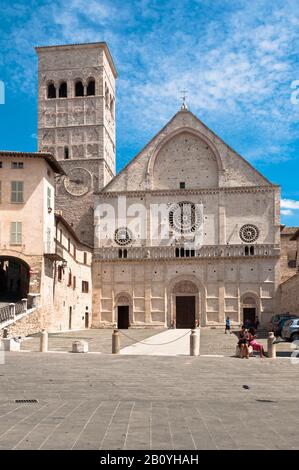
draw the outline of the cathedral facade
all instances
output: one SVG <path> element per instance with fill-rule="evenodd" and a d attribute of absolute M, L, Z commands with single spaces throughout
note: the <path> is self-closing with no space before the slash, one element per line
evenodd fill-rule
<path fill-rule="evenodd" d="M 227 315 L 237 324 L 257 317 L 265 324 L 276 311 L 276 298 L 280 281 L 280 194 L 279 187 L 270 182 L 224 142 L 184 106 L 126 167 L 115 176 L 115 88 L 116 70 L 106 43 L 88 44 L 37 48 L 39 59 L 39 149 L 53 153 L 67 174 L 56 179 L 56 206 L 83 242 L 93 246 L 92 277 L 92 327 L 166 327 L 188 328 L 195 325 L 208 326 L 223 325 Z"/>

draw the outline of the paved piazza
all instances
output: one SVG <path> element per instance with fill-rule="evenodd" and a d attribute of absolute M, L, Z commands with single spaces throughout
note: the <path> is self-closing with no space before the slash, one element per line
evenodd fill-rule
<path fill-rule="evenodd" d="M 151 356 L 110 355 L 106 353 L 74 354 L 65 352 L 71 343 L 70 338 L 78 337 L 93 338 L 90 343 L 107 350 L 111 330 L 91 331 L 64 333 L 50 338 L 50 344 L 61 352 L 40 353 L 36 352 L 7 353 L 5 364 L 0 366 L 0 449 L 249 449 L 299 449 L 298 425 L 299 387 L 299 365 L 292 365 L 288 357 L 281 357 L 275 360 L 254 358 L 243 360 L 232 357 L 236 337 L 224 335 L 221 331 L 206 330 L 202 332 L 202 352 L 207 354 L 212 351 L 207 346 L 211 339 L 225 352 L 225 357 Z M 140 339 L 155 333 L 145 330 L 128 330 L 129 334 Z M 19 399 L 38 399 L 37 404 L 24 404 L 14 403 Z M 36 345 L 37 339 L 25 341 L 27 347 Z"/>

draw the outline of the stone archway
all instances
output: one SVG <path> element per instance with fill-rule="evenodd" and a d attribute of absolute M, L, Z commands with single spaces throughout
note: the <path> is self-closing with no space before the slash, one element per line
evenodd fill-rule
<path fill-rule="evenodd" d="M 241 298 L 241 319 L 243 324 L 246 323 L 251 325 L 249 326 L 254 326 L 256 316 L 260 317 L 259 304 L 258 298 L 257 298 L 256 294 L 249 292 L 244 294 L 243 294 Z"/>
<path fill-rule="evenodd" d="M 216 186 L 220 185 L 219 184 L 219 174 L 225 171 L 224 163 L 218 150 L 214 143 L 210 139 L 197 129 L 187 126 L 183 126 L 167 134 L 158 144 L 155 149 L 148 161 L 146 173 L 146 177 L 148 189 L 154 189 L 154 168 L 158 155 L 169 142 L 179 136 L 185 133 L 197 138 L 205 144 L 211 151 L 216 160 L 217 168 L 217 182 Z"/>
<path fill-rule="evenodd" d="M 117 328 L 122 329 L 127 329 L 131 326 L 132 322 L 132 301 L 130 295 L 126 293 L 121 293 L 116 296 L 115 305 L 115 310 L 114 314 L 115 318 L 115 322 L 117 326 Z"/>
<path fill-rule="evenodd" d="M 178 279 L 170 285 L 170 311 L 168 317 L 168 325 L 177 327 L 178 328 L 194 328 L 197 324 L 197 326 L 201 325 L 201 305 L 202 301 L 198 284 L 194 280 L 188 279 Z"/>
<path fill-rule="evenodd" d="M 30 273 L 30 269 L 28 265 L 25 261 L 21 259 L 16 257 L 6 256 L 0 256 L 0 302 L 16 302 L 22 299 L 27 297 L 29 290 Z"/>

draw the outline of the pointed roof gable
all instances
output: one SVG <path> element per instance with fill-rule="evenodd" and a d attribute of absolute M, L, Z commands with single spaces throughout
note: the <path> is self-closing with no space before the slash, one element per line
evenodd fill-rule
<path fill-rule="evenodd" d="M 172 118 L 118 174 L 101 190 L 105 192 L 130 191 L 142 191 L 149 190 L 153 188 L 152 180 L 153 176 L 152 172 L 155 161 L 160 151 L 166 143 L 177 136 L 182 132 L 189 133 L 198 137 L 198 139 L 205 143 L 215 157 L 218 166 L 219 180 L 218 187 L 264 186 L 270 186 L 273 184 L 248 162 L 228 145 L 191 112 L 184 109 L 177 112 Z"/>

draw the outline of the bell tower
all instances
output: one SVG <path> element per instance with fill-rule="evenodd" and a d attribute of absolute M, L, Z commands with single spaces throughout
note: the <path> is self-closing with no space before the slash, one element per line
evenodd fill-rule
<path fill-rule="evenodd" d="M 115 84 L 117 73 L 107 44 L 103 42 L 94 43 L 37 47 L 38 63 L 38 150 L 51 152 L 64 168 L 66 175 L 56 182 L 56 209 L 63 211 L 63 216 L 69 223 L 83 242 L 93 244 L 93 194 L 107 184 L 115 174 Z"/>

